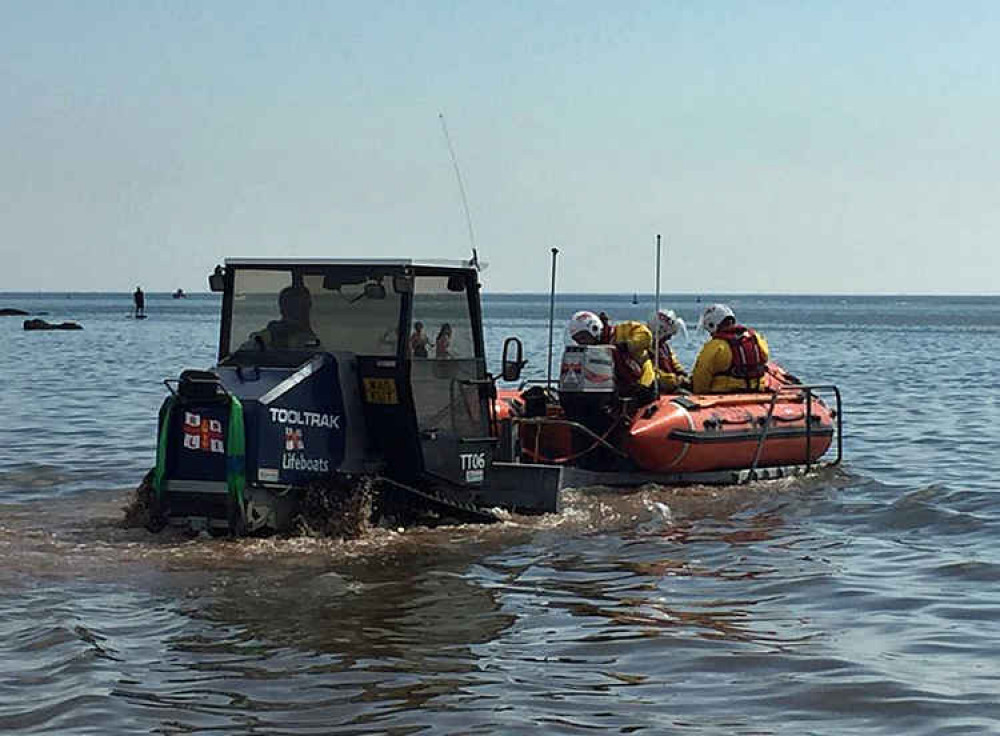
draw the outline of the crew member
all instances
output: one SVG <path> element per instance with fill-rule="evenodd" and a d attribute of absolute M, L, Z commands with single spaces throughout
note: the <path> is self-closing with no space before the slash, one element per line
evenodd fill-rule
<path fill-rule="evenodd" d="M 589 311 L 579 311 L 573 314 L 567 326 L 568 337 L 574 342 L 581 345 L 594 345 L 603 343 L 602 336 L 604 332 L 604 324 L 598 315 Z"/>
<path fill-rule="evenodd" d="M 573 341 L 582 345 L 610 344 L 615 347 L 614 354 L 616 382 L 620 393 L 625 396 L 634 396 L 641 403 L 647 403 L 654 398 L 655 369 L 652 358 L 652 334 L 646 325 L 635 321 L 626 321 L 615 325 L 605 324 L 601 317 L 591 311 L 582 311 L 574 314 L 569 323 L 567 331 Z"/>
<path fill-rule="evenodd" d="M 624 321 L 613 326 L 611 330 L 610 343 L 614 345 L 615 373 L 620 392 L 624 396 L 635 398 L 641 406 L 655 399 L 655 386 L 656 372 L 653 359 L 653 334 L 646 325 L 637 321 Z"/>
<path fill-rule="evenodd" d="M 293 285 L 284 288 L 279 294 L 278 302 L 281 319 L 269 322 L 265 329 L 251 334 L 249 340 L 240 348 L 246 350 L 301 350 L 319 347 L 320 342 L 318 336 L 314 333 L 310 324 L 311 304 L 311 294 L 304 285 Z"/>
<path fill-rule="evenodd" d="M 725 393 L 767 391 L 765 380 L 769 351 L 765 338 L 753 330 L 738 324 L 731 308 L 724 304 L 715 304 L 706 308 L 699 322 L 699 326 L 711 334 L 711 338 L 702 348 L 696 360 L 692 373 L 692 392 L 697 393 Z"/>
<path fill-rule="evenodd" d="M 683 365 L 674 353 L 670 344 L 670 339 L 680 331 L 687 333 L 686 326 L 683 320 L 672 310 L 659 310 L 650 321 L 649 328 L 654 335 L 654 339 L 659 338 L 657 352 L 657 380 L 661 393 L 672 393 L 681 388 L 690 388 L 690 379 Z"/>

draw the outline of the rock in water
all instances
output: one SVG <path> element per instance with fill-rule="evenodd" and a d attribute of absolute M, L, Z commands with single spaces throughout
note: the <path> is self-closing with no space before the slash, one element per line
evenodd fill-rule
<path fill-rule="evenodd" d="M 14 308 L 0 308 L 0 316 L 25 316 L 30 314 L 26 311 Z"/>
<path fill-rule="evenodd" d="M 40 330 L 80 330 L 84 328 L 76 322 L 49 323 L 43 319 L 33 319 L 25 320 L 23 324 L 23 329 L 27 331 Z"/>

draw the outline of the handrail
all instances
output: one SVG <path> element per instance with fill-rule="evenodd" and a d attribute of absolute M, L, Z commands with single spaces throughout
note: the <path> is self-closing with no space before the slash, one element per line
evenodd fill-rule
<path fill-rule="evenodd" d="M 186 376 L 183 381 L 195 384 L 214 385 L 226 396 L 231 396 L 230 392 L 221 382 L 217 376 L 214 378 L 205 378 L 193 376 Z M 174 397 L 180 398 L 179 388 L 180 390 L 181 378 L 168 378 L 161 381 Z M 176 388 L 172 385 L 176 383 Z"/>
<path fill-rule="evenodd" d="M 813 392 L 807 388 L 806 393 L 806 410 L 804 419 L 806 428 L 806 440 L 805 457 L 806 471 L 808 472 L 811 467 L 812 421 L 812 416 L 811 412 L 813 400 Z"/>
<path fill-rule="evenodd" d="M 490 444 L 495 445 L 499 443 L 499 437 L 495 436 L 485 436 L 483 437 L 459 437 L 457 440 L 459 444 Z"/>
<path fill-rule="evenodd" d="M 763 448 L 764 442 L 767 436 L 776 404 L 780 391 L 775 391 L 772 395 L 764 421 L 762 430 L 755 452 L 749 473 L 747 475 L 748 478 L 756 476 L 756 471 Z M 805 418 L 807 437 L 807 443 L 808 445 L 809 427 L 809 411 L 807 410 Z"/>
<path fill-rule="evenodd" d="M 745 483 L 756 478 L 758 466 L 764 443 L 768 435 L 775 406 L 780 394 L 795 392 L 805 392 L 806 409 L 804 419 L 806 433 L 805 464 L 807 472 L 813 464 L 811 458 L 812 432 L 812 408 L 815 391 L 833 391 L 836 400 L 835 419 L 836 417 L 837 456 L 829 465 L 838 465 L 842 461 L 843 451 L 842 426 L 842 400 L 839 388 L 833 384 L 826 384 L 806 385 L 796 384 L 796 385 L 780 387 L 772 393 L 767 412 L 750 469 L 742 482 Z"/>

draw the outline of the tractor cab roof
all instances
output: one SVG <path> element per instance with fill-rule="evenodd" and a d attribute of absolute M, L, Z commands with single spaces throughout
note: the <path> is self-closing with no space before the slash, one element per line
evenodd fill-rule
<path fill-rule="evenodd" d="M 301 258 L 279 259 L 257 258 L 227 258 L 224 265 L 237 268 L 270 267 L 282 268 L 289 267 L 377 267 L 391 269 L 423 269 L 465 271 L 477 270 L 475 263 L 469 260 L 447 259 L 412 259 L 390 258 L 356 259 L 313 259 Z"/>

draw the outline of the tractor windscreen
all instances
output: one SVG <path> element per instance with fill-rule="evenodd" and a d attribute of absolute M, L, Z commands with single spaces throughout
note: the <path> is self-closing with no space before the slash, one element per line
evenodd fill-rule
<path fill-rule="evenodd" d="M 383 271 L 361 267 L 317 267 L 307 268 L 237 268 L 234 274 L 228 345 L 222 346 L 228 362 L 264 365 L 296 365 L 307 355 L 322 351 L 346 351 L 361 355 L 392 356 L 397 354 L 401 296 L 394 287 L 392 276 Z"/>

